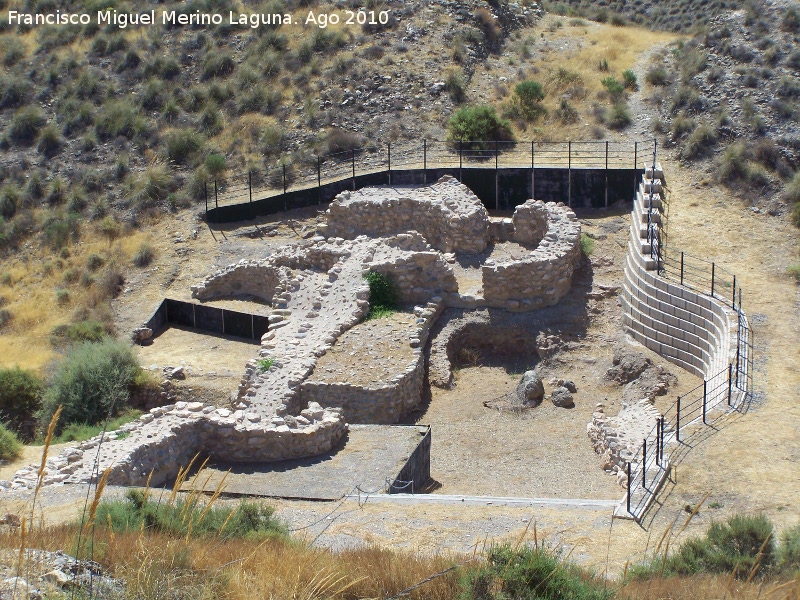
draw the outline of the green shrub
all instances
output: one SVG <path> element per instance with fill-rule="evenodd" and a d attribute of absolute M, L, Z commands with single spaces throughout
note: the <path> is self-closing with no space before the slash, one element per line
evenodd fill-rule
<path fill-rule="evenodd" d="M 679 156 L 682 160 L 691 160 L 703 157 L 708 155 L 712 152 L 717 141 L 717 135 L 713 128 L 706 125 L 701 125 L 694 130 L 680 149 Z"/>
<path fill-rule="evenodd" d="M 80 235 L 80 221 L 76 215 L 69 215 L 65 217 L 57 216 L 49 219 L 42 225 L 42 234 L 44 242 L 48 246 L 54 251 L 60 250 L 66 246 L 70 241 L 79 239 Z"/>
<path fill-rule="evenodd" d="M 97 510 L 96 523 L 101 526 L 110 526 L 114 532 L 136 532 L 146 529 L 183 538 L 188 536 L 201 537 L 243 538 L 257 540 L 275 536 L 284 536 L 287 532 L 286 527 L 276 519 L 272 508 L 259 503 L 243 501 L 236 507 L 204 506 L 195 495 L 188 501 L 180 500 L 174 504 L 148 500 L 142 490 L 128 490 L 125 500 L 101 502 Z"/>
<path fill-rule="evenodd" d="M 17 110 L 12 117 L 9 129 L 9 136 L 15 142 L 21 144 L 31 144 L 41 129 L 46 124 L 47 120 L 43 112 L 37 106 L 27 106 Z"/>
<path fill-rule="evenodd" d="M 447 72 L 444 81 L 446 90 L 454 102 L 459 103 L 463 102 L 466 97 L 466 83 L 464 77 L 463 70 L 459 69 L 452 69 Z"/>
<path fill-rule="evenodd" d="M 448 139 L 454 141 L 473 142 L 464 146 L 467 148 L 488 149 L 487 145 L 474 142 L 513 140 L 513 135 L 508 121 L 499 117 L 493 107 L 485 105 L 470 107 L 463 107 L 454 113 L 448 123 Z"/>
<path fill-rule="evenodd" d="M 632 121 L 630 112 L 626 105 L 622 103 L 616 103 L 611 108 L 606 118 L 606 123 L 609 128 L 617 130 L 626 128 Z"/>
<path fill-rule="evenodd" d="M 207 107 L 200 116 L 199 125 L 203 133 L 209 136 L 215 136 L 224 130 L 224 119 L 221 112 L 215 108 L 211 107 Z"/>
<path fill-rule="evenodd" d="M 20 454 L 22 449 L 22 445 L 14 432 L 7 429 L 5 425 L 0 422 L 0 460 L 6 460 L 8 461 L 16 459 Z"/>
<path fill-rule="evenodd" d="M 73 346 L 55 372 L 44 395 L 42 409 L 39 414 L 40 424 L 47 424 L 58 406 L 63 405 L 63 411 L 56 431 L 60 433 L 67 424 L 76 423 L 97 424 L 109 416 L 114 416 L 126 407 L 130 397 L 129 391 L 135 376 L 140 368 L 131 347 L 127 344 L 108 337 L 100 342 L 83 342 Z"/>
<path fill-rule="evenodd" d="M 33 89 L 31 83 L 22 77 L 9 75 L 0 78 L 0 108 L 18 108 L 24 105 L 29 99 Z"/>
<path fill-rule="evenodd" d="M 35 414 L 41 407 L 43 386 L 41 381 L 34 373 L 14 367 L 10 368 L 0 369 L 0 420 L 9 429 L 27 440 L 33 439 L 35 432 Z"/>
<path fill-rule="evenodd" d="M 204 80 L 216 77 L 223 77 L 228 75 L 234 71 L 236 65 L 235 61 L 231 55 L 226 53 L 211 52 L 207 54 L 202 67 L 202 79 Z"/>
<path fill-rule="evenodd" d="M 374 271 L 371 271 L 364 276 L 369 286 L 370 292 L 370 307 L 369 318 L 380 318 L 396 311 L 399 304 L 399 296 L 398 291 L 390 276 L 386 274 Z"/>
<path fill-rule="evenodd" d="M 682 543 L 678 551 L 665 559 L 661 557 L 649 563 L 638 565 L 629 572 L 634 579 L 647 579 L 660 576 L 662 572 L 668 576 L 680 575 L 684 576 L 702 573 L 735 573 L 738 578 L 745 579 L 763 575 L 776 564 L 776 548 L 773 525 L 768 518 L 762 515 L 752 516 L 734 515 L 724 523 L 713 522 L 703 538 L 692 538 Z"/>
<path fill-rule="evenodd" d="M 703 99 L 697 90 L 693 87 L 684 85 L 677 89 L 672 99 L 671 110 L 672 114 L 676 114 L 679 110 L 684 109 L 689 112 L 699 113 L 703 108 Z"/>
<path fill-rule="evenodd" d="M 12 183 L 6 183 L 0 190 L 0 216 L 7 220 L 12 218 L 14 216 L 21 204 L 22 198 L 22 194 L 17 186 Z"/>
<path fill-rule="evenodd" d="M 138 248 L 133 258 L 133 264 L 141 269 L 150 265 L 155 256 L 155 252 L 152 246 L 146 243 L 142 243 Z"/>
<path fill-rule="evenodd" d="M 41 131 L 37 148 L 39 152 L 50 158 L 54 157 L 61 149 L 64 143 L 63 138 L 57 126 L 51 123 L 44 127 Z"/>
<path fill-rule="evenodd" d="M 749 159 L 746 147 L 742 142 L 738 142 L 731 145 L 726 149 L 721 158 L 717 167 L 717 172 L 718 178 L 722 183 L 729 184 L 737 181 L 746 180 L 750 172 Z"/>
<path fill-rule="evenodd" d="M 655 86 L 665 86 L 669 84 L 669 78 L 665 68 L 654 66 L 649 69 L 645 75 L 645 81 L 649 84 Z"/>
<path fill-rule="evenodd" d="M 585 233 L 581 233 L 580 242 L 581 250 L 583 255 L 588 257 L 594 252 L 595 244 L 595 240 L 591 237 Z"/>
<path fill-rule="evenodd" d="M 514 92 L 516 97 L 519 102 L 522 113 L 525 118 L 532 121 L 540 117 L 544 112 L 544 108 L 541 103 L 545 96 L 542 86 L 538 82 L 527 80 L 516 85 Z"/>
<path fill-rule="evenodd" d="M 117 100 L 106 104 L 97 118 L 95 128 L 99 137 L 105 140 L 120 136 L 131 138 L 145 130 L 145 124 L 136 106 L 130 100 Z"/>
<path fill-rule="evenodd" d="M 532 600 L 604 600 L 613 597 L 613 591 L 604 589 L 605 584 L 573 564 L 566 562 L 553 551 L 546 548 L 525 547 L 517 549 L 504 545 L 492 548 L 488 553 L 487 562 L 480 566 L 466 569 L 460 581 L 461 600 L 503 600 L 507 599 Z"/>
<path fill-rule="evenodd" d="M 100 321 L 92 320 L 88 320 L 75 323 L 59 325 L 54 328 L 50 334 L 50 342 L 54 347 L 59 348 L 84 342 L 99 342 L 107 338 L 110 334 L 106 325 Z"/>
<path fill-rule="evenodd" d="M 10 36 L 5 36 L 3 43 L 3 51 L 2 64 L 7 67 L 11 67 L 25 56 L 25 47 L 20 40 Z"/>
<path fill-rule="evenodd" d="M 127 196 L 139 208 L 150 208 L 166 200 L 170 193 L 177 189 L 178 183 L 174 175 L 164 163 L 154 163 L 138 174 L 127 182 Z"/>
<path fill-rule="evenodd" d="M 630 90 L 635 91 L 639 89 L 637 78 L 635 74 L 632 70 L 626 70 L 622 72 L 623 78 L 623 88 Z"/>
<path fill-rule="evenodd" d="M 226 170 L 226 160 L 224 155 L 213 153 L 206 157 L 205 164 L 206 169 L 211 177 L 216 178 Z"/>
<path fill-rule="evenodd" d="M 189 128 L 173 130 L 167 133 L 164 140 L 166 153 L 170 161 L 180 164 L 185 164 L 193 160 L 202 148 L 204 144 L 204 140 L 203 135 Z"/>
<path fill-rule="evenodd" d="M 800 16 L 794 7 L 789 7 L 784 13 L 781 24 L 783 30 L 789 32 L 797 32 L 800 28 Z"/>
<path fill-rule="evenodd" d="M 612 102 L 619 102 L 623 97 L 625 88 L 622 82 L 621 82 L 612 75 L 601 80 L 602 85 L 606 90 L 611 98 Z"/>
<path fill-rule="evenodd" d="M 568 124 L 577 122 L 579 119 L 579 115 L 577 109 L 570 105 L 566 98 L 562 98 L 558 109 L 556 109 L 555 114 L 556 118 L 563 124 Z"/>
<path fill-rule="evenodd" d="M 784 530 L 780 537 L 780 544 L 778 550 L 778 565 L 783 571 L 792 572 L 800 571 L 800 524 Z M 796 280 L 800 283 L 800 265 L 794 265 L 794 275 Z"/>
<path fill-rule="evenodd" d="M 800 172 L 797 172 L 787 184 L 785 185 L 782 196 L 789 204 L 800 204 Z"/>
<path fill-rule="evenodd" d="M 257 361 L 260 372 L 264 373 L 268 372 L 275 362 L 273 358 L 264 358 Z"/>

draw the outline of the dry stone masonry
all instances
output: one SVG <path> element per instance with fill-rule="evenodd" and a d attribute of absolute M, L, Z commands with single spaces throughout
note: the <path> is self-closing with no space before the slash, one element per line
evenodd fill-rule
<path fill-rule="evenodd" d="M 46 464 L 45 483 L 85 483 L 110 468 L 109 483 L 124 485 L 162 484 L 197 455 L 227 462 L 261 462 L 313 456 L 330 451 L 347 433 L 347 422 L 394 423 L 419 404 L 425 373 L 425 348 L 432 327 L 446 307 L 494 307 L 518 312 L 555 304 L 570 288 L 572 274 L 580 254 L 580 226 L 573 212 L 562 204 L 529 201 L 517 208 L 512 219 L 490 219 L 478 197 L 450 176 L 432 185 L 413 187 L 381 187 L 341 193 L 330 206 L 327 222 L 312 239 L 283 248 L 261 260 L 244 260 L 218 271 L 191 289 L 194 298 L 202 302 L 225 298 L 256 298 L 270 305 L 269 330 L 262 338 L 259 354 L 247 363 L 239 388 L 231 395 L 231 408 L 217 408 L 197 402 L 180 402 L 153 409 L 131 424 L 66 450 Z M 363 276 L 372 271 L 390 275 L 404 305 L 415 305 L 391 317 L 395 324 L 364 322 L 369 310 L 369 288 Z M 463 294 L 458 287 L 465 268 L 457 261 L 466 255 L 472 280 L 480 274 L 484 286 L 477 293 Z M 14 489 L 35 486 L 36 468 L 22 469 L 13 481 L 0 483 L 1 488 Z M 494 242 L 513 246 L 513 252 L 493 255 Z M 439 378 L 449 379 L 449 365 L 433 368 Z M 390 335 L 391 343 L 378 342 Z"/>

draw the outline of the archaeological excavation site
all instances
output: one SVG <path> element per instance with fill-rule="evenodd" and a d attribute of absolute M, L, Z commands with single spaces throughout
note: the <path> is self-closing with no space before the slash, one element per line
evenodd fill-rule
<path fill-rule="evenodd" d="M 328 204 L 273 213 L 267 220 L 239 223 L 215 230 L 209 217 L 210 236 L 226 240 L 228 251 L 207 261 L 205 274 L 188 283 L 181 279 L 151 306 L 143 306 L 132 335 L 144 362 L 166 378 L 162 392 L 145 401 L 140 419 L 67 449 L 48 460 L 44 485 L 92 483 L 106 471 L 108 485 L 171 486 L 182 469 L 203 464 L 209 475 L 202 484 L 212 491 L 224 479 L 226 493 L 271 497 L 334 500 L 351 493 L 495 495 L 513 497 L 600 498 L 615 502 L 615 516 L 640 520 L 669 474 L 671 457 L 694 432 L 747 406 L 752 384 L 749 330 L 735 276 L 667 246 L 663 234 L 668 212 L 664 174 L 657 162 L 610 174 L 628 185 L 609 203 L 607 158 L 601 202 L 595 185 L 580 185 L 581 170 L 570 167 L 566 195 L 537 168 L 519 169 L 528 185 L 501 206 L 499 171 L 484 168 L 482 176 L 494 179 L 494 202 L 468 188 L 460 169 L 427 173 L 422 183 L 389 171 L 388 183 L 364 185 L 338 191 Z M 174 331 L 209 348 L 206 371 L 235 373 L 212 393 L 197 394 L 199 368 L 158 357 L 168 349 Z M 35 471 L 29 468 L 2 485 L 9 490 L 35 485 Z"/>

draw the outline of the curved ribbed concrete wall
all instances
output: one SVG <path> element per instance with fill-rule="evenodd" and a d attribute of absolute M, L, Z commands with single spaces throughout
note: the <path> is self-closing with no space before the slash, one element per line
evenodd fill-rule
<path fill-rule="evenodd" d="M 657 170 L 655 182 L 646 178 L 636 194 L 633 208 L 628 251 L 625 262 L 623 292 L 624 322 L 627 332 L 638 341 L 672 362 L 703 379 L 710 380 L 724 371 L 727 378 L 727 367 L 735 358 L 737 340 L 735 330 L 737 322 L 735 313 L 715 299 L 674 283 L 657 275 L 655 261 L 650 258 L 650 246 L 647 240 L 647 208 L 649 204 L 651 185 L 655 195 L 651 219 L 660 223 L 660 175 Z"/>

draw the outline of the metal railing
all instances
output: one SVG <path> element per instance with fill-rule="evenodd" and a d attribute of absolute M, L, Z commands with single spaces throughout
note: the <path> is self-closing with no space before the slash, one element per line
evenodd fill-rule
<path fill-rule="evenodd" d="M 424 140 L 409 142 L 376 144 L 341 152 L 307 157 L 303 160 L 295 161 L 284 155 L 267 168 L 251 170 L 206 181 L 203 192 L 206 208 L 248 203 L 298 190 L 321 188 L 325 183 L 350 181 L 354 190 L 358 176 L 384 173 L 388 185 L 393 184 L 393 174 L 401 171 L 421 169 L 425 174 L 431 169 L 458 169 L 476 168 L 495 169 L 513 168 L 540 169 L 547 168 L 568 169 L 637 169 L 639 160 L 654 151 L 656 140 L 641 142 L 579 141 L 551 142 L 529 141 L 453 141 Z"/>
<path fill-rule="evenodd" d="M 666 226 L 665 210 L 666 195 L 661 196 L 662 206 L 660 222 L 653 218 L 654 185 L 651 185 L 647 225 L 647 233 L 651 259 L 657 260 L 658 275 L 720 302 L 736 312 L 736 350 L 734 360 L 724 369 L 704 379 L 702 384 L 678 397 L 665 413 L 661 415 L 627 463 L 627 480 L 626 510 L 637 521 L 641 520 L 668 474 L 672 456 L 683 443 L 682 434 L 690 428 L 702 428 L 729 414 L 731 410 L 742 411 L 750 400 L 753 388 L 752 333 L 742 306 L 742 292 L 735 275 L 711 262 L 680 252 L 678 259 L 667 252 L 664 230 Z M 653 174 L 656 167 L 656 149 L 653 151 Z"/>

